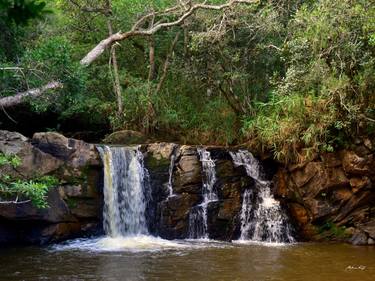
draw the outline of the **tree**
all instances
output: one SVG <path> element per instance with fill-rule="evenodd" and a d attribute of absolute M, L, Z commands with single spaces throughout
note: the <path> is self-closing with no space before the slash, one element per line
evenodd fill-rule
<path fill-rule="evenodd" d="M 106 50 L 116 43 L 133 37 L 142 36 L 148 37 L 156 33 L 160 30 L 182 25 L 185 21 L 199 10 L 208 10 L 221 11 L 232 7 L 237 4 L 253 4 L 257 2 L 257 0 L 229 0 L 227 3 L 219 5 L 213 5 L 202 3 L 194 3 L 191 1 L 184 2 L 180 1 L 178 5 L 164 10 L 160 12 L 151 12 L 143 16 L 138 20 L 134 24 L 130 30 L 124 33 L 120 31 L 109 36 L 98 44 L 89 52 L 85 56 L 80 62 L 82 66 L 87 66 L 94 62 Z M 0 106 L 5 107 L 13 106 L 23 102 L 24 97 L 32 96 L 34 98 L 43 94 L 44 92 L 37 89 L 30 89 L 32 90 L 16 94 L 10 103 L 8 99 L 0 98 Z M 143 29 L 144 24 L 152 17 L 160 17 L 161 19 L 145 29 Z M 168 21 L 164 21 L 170 17 L 174 18 L 174 20 Z M 37 95 L 34 93 L 40 93 Z"/>

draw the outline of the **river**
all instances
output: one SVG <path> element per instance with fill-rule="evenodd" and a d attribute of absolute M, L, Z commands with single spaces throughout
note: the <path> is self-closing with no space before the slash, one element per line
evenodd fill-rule
<path fill-rule="evenodd" d="M 289 245 L 245 244 L 197 241 L 168 241 L 147 237 L 141 238 L 120 240 L 107 238 L 101 239 L 78 240 L 46 247 L 34 247 L 2 249 L 0 253 L 0 280 L 5 281 L 35 280 L 74 281 L 82 280 L 103 281 L 122 281 L 155 280 L 168 281 L 172 280 L 185 281 L 263 281 L 267 280 L 310 281 L 375 281 L 375 247 L 359 247 L 343 244 L 319 244 L 301 243 Z"/>

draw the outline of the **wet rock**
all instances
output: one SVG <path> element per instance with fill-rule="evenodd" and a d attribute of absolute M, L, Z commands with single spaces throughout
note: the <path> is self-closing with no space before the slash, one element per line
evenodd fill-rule
<path fill-rule="evenodd" d="M 199 203 L 199 196 L 185 193 L 184 194 L 178 195 L 171 197 L 164 201 L 159 204 L 158 211 L 160 218 L 159 233 L 161 237 L 169 239 L 179 239 L 188 237 L 189 221 L 189 214 L 192 207 Z"/>
<path fill-rule="evenodd" d="M 201 184 L 202 177 L 201 170 L 201 164 L 197 154 L 192 155 L 190 154 L 185 154 L 181 148 L 181 153 L 182 155 L 178 162 L 177 166 L 177 170 L 174 176 L 174 185 L 177 192 L 183 192 L 183 187 L 186 186 L 198 185 Z"/>
<path fill-rule="evenodd" d="M 42 229 L 43 230 L 39 233 L 34 233 L 36 242 L 40 244 L 46 244 L 46 243 L 62 241 L 75 236 L 81 231 L 81 224 L 77 222 L 78 223 L 61 223 L 50 225 Z M 32 239 L 30 239 L 33 243 Z"/>
<path fill-rule="evenodd" d="M 349 240 L 351 244 L 356 245 L 367 245 L 368 238 L 366 234 L 364 232 L 360 231 L 356 230 L 358 231 L 355 231 L 351 239 Z"/>

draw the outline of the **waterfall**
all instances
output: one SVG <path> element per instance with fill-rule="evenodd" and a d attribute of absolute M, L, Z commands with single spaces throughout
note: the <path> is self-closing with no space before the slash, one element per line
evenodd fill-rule
<path fill-rule="evenodd" d="M 216 177 L 215 162 L 211 158 L 210 152 L 200 147 L 197 151 L 200 157 L 200 160 L 202 164 L 203 180 L 202 193 L 203 199 L 201 203 L 197 206 L 193 207 L 189 215 L 189 238 L 196 239 L 209 239 L 207 217 L 208 209 L 208 205 L 212 202 L 218 201 L 218 196 L 214 188 L 214 185 L 216 181 Z"/>
<path fill-rule="evenodd" d="M 174 196 L 173 191 L 173 172 L 175 164 L 176 158 L 176 153 L 178 146 L 176 145 L 174 145 L 173 150 L 170 157 L 169 175 L 168 181 L 167 185 L 169 194 L 168 197 L 169 198 L 173 196 Z"/>
<path fill-rule="evenodd" d="M 280 202 L 275 199 L 271 191 L 271 182 L 265 179 L 263 171 L 258 160 L 249 152 L 245 150 L 240 150 L 237 152 L 230 152 L 235 166 L 244 166 L 248 176 L 254 179 L 255 183 L 254 189 L 244 190 L 242 206 L 240 217 L 241 221 L 241 231 L 240 240 L 246 240 L 270 242 L 274 242 L 278 243 L 285 242 L 293 242 L 294 240 L 288 218 L 281 208 Z"/>
<path fill-rule="evenodd" d="M 104 197 L 103 224 L 106 235 L 113 237 L 124 237 L 142 235 L 148 234 L 146 222 L 146 211 L 147 187 L 146 183 L 147 171 L 144 167 L 143 162 L 143 155 L 138 148 L 128 147 L 113 147 L 106 146 L 97 148 L 102 158 L 104 165 Z"/>

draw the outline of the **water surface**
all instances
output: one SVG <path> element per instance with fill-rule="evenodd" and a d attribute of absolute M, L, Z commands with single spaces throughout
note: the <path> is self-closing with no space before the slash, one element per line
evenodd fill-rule
<path fill-rule="evenodd" d="M 297 244 L 286 246 L 273 246 L 258 244 L 236 244 L 208 242 L 176 241 L 168 241 L 146 237 L 133 239 L 113 240 L 107 238 L 103 239 L 79 240 L 44 248 L 36 247 L 5 249 L 0 250 L 0 280 L 72 280 L 119 281 L 158 280 L 167 281 L 171 280 L 186 281 L 261 281 L 265 280 L 344 281 L 375 281 L 375 247 L 357 247 L 341 244 Z"/>

